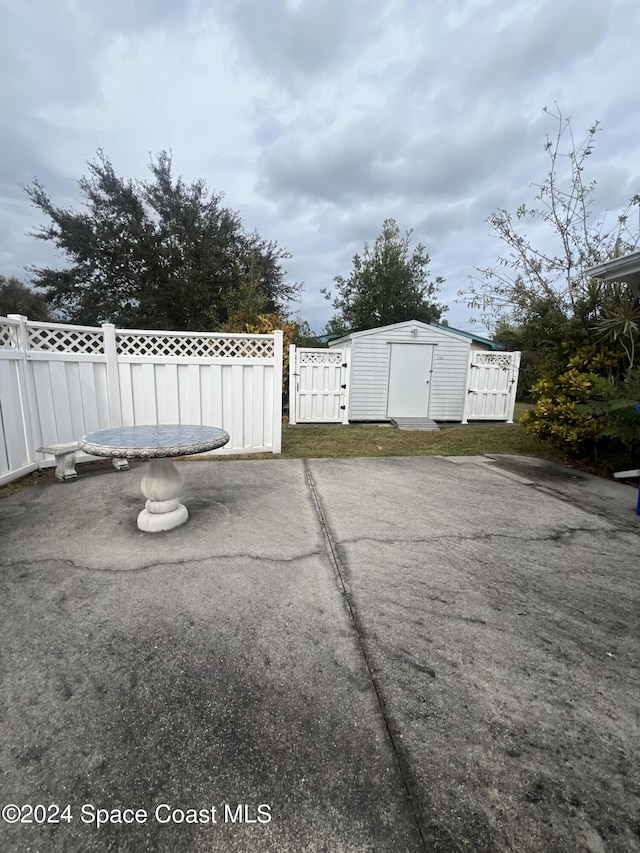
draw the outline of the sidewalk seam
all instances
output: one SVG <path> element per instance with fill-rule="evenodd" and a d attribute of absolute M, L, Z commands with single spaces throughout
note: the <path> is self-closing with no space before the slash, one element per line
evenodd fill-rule
<path fill-rule="evenodd" d="M 351 594 L 349 586 L 343 575 L 342 565 L 328 524 L 314 478 L 308 464 L 308 460 L 304 459 L 303 464 L 310 492 L 326 545 L 326 553 L 332 565 L 348 609 L 349 615 L 355 629 L 358 643 L 376 699 L 381 717 L 389 740 L 399 773 L 422 846 L 426 853 L 431 850 L 424 835 L 412 791 L 409 777 L 403 767 L 404 762 L 401 758 L 401 752 L 397 745 L 396 740 L 386 714 L 384 700 L 371 664 L 357 614 L 351 599 Z"/>

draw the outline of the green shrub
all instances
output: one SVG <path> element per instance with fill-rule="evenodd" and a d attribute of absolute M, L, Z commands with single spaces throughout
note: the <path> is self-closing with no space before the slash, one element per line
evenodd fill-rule
<path fill-rule="evenodd" d="M 568 360 L 565 371 L 556 376 L 547 376 L 534 384 L 530 390 L 537 404 L 519 420 L 530 432 L 562 449 L 577 459 L 587 461 L 607 472 L 621 468 L 635 467 L 640 461 L 640 414 L 635 409 L 640 403 L 640 369 L 628 370 L 624 379 L 618 379 L 620 363 L 625 354 L 592 345 L 581 346 Z"/>
<path fill-rule="evenodd" d="M 593 387 L 590 400 L 579 407 L 586 414 L 606 420 L 606 424 L 598 435 L 598 440 L 608 448 L 607 455 L 613 468 L 628 467 L 640 467 L 640 389 L 640 368 L 629 369 L 623 380 L 613 382 L 597 377 Z"/>

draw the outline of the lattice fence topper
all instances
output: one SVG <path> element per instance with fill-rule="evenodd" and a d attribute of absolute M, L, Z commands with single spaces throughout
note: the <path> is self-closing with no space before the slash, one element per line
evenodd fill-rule
<path fill-rule="evenodd" d="M 32 326 L 27 326 L 29 349 L 40 351 L 53 351 L 67 353 L 103 355 L 104 351 L 103 334 L 102 330 L 75 329 L 51 326 Z"/>
<path fill-rule="evenodd" d="M 475 366 L 497 366 L 505 370 L 509 369 L 513 366 L 512 355 L 510 354 L 505 354 L 492 352 L 490 353 L 476 353 L 474 358 Z"/>
<path fill-rule="evenodd" d="M 117 353 L 122 356 L 149 356 L 164 357 L 239 358 L 274 358 L 275 351 L 273 338 L 265 338 L 181 336 L 173 336 L 146 334 L 130 334 L 121 332 L 116 334 Z"/>
<path fill-rule="evenodd" d="M 338 365 L 342 363 L 343 353 L 339 351 L 332 351 L 328 350 L 325 352 L 307 352 L 301 351 L 299 352 L 300 364 Z"/>
<path fill-rule="evenodd" d="M 0 349 L 18 349 L 18 344 L 17 331 L 15 326 L 6 324 L 0 324 Z"/>

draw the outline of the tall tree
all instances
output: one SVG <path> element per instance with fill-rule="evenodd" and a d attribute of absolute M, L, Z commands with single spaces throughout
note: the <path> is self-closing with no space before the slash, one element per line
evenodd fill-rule
<path fill-rule="evenodd" d="M 69 262 L 67 269 L 31 268 L 36 286 L 43 289 L 59 317 L 78 323 L 112 322 L 123 327 L 199 330 L 220 327 L 238 307 L 238 301 L 250 288 L 255 311 L 268 312 L 283 311 L 295 299 L 301 285 L 287 283 L 281 261 L 290 256 L 274 242 L 245 231 L 238 214 L 222 206 L 222 196 L 209 191 L 203 179 L 188 184 L 172 175 L 172 159 L 164 150 L 149 165 L 152 179 L 144 181 L 125 180 L 117 176 L 104 151 L 98 151 L 96 159 L 88 163 L 88 173 L 78 183 L 85 200 L 84 212 L 56 206 L 37 179 L 25 189 L 32 202 L 50 221 L 32 233 L 36 238 L 53 242 Z"/>
<path fill-rule="evenodd" d="M 496 340 L 523 350 L 522 369 L 529 385 L 520 389 L 537 403 L 521 420 L 537 436 L 555 443 L 569 453 L 615 471 L 616 466 L 633 468 L 638 452 L 638 415 L 636 411 L 638 382 L 637 355 L 640 350 L 640 299 L 626 284 L 590 279 L 586 270 L 609 259 L 622 256 L 636 247 L 639 235 L 630 221 L 631 209 L 640 206 L 640 195 L 635 195 L 614 222 L 591 220 L 597 182 L 587 179 L 586 161 L 593 151 L 598 124 L 592 125 L 579 145 L 574 138 L 570 120 L 557 111 L 544 110 L 556 121 L 556 131 L 544 144 L 550 160 L 547 174 L 538 185 L 533 205 L 521 204 L 514 214 L 499 208 L 487 221 L 506 249 L 495 266 L 482 270 L 465 296 L 469 305 L 482 310 L 486 323 L 498 321 Z M 527 226 L 533 228 L 534 240 L 525 233 Z"/>
<path fill-rule="evenodd" d="M 383 224 L 382 232 L 376 239 L 372 249 L 365 243 L 363 253 L 354 255 L 352 271 L 347 278 L 338 276 L 334 279 L 338 295 L 334 297 L 326 289 L 322 291 L 337 312 L 327 325 L 326 330 L 328 334 L 342 333 L 346 331 L 385 326 L 407 320 L 438 321 L 446 307 L 434 301 L 440 286 L 445 280 L 439 276 L 432 282 L 427 275 L 430 259 L 423 244 L 418 243 L 411 253 L 410 246 L 412 231 L 407 231 L 403 237 L 394 219 L 386 219 Z"/>
<path fill-rule="evenodd" d="M 541 182 L 531 184 L 537 191 L 532 205 L 522 203 L 514 213 L 500 207 L 487 219 L 492 231 L 503 244 L 505 251 L 494 266 L 476 270 L 470 289 L 460 293 L 470 307 L 481 310 L 484 321 L 490 326 L 503 319 L 520 325 L 538 317 L 542 305 L 570 320 L 577 319 L 586 331 L 600 319 L 602 307 L 607 303 L 609 320 L 616 307 L 615 291 L 610 285 L 590 280 L 585 273 L 588 268 L 632 250 L 638 244 L 638 234 L 631 231 L 629 218 L 632 208 L 640 206 L 640 195 L 635 195 L 614 222 L 606 222 L 606 216 L 595 222 L 590 218 L 595 199 L 596 181 L 586 178 L 586 162 L 593 152 L 598 122 L 589 128 L 582 142 L 575 142 L 570 118 L 565 118 L 557 105 L 555 111 L 544 109 L 555 122 L 555 134 L 546 137 L 545 149 L 549 157 L 549 169 Z M 536 239 L 531 239 L 525 232 L 527 225 L 535 230 Z"/>
<path fill-rule="evenodd" d="M 0 274 L 0 316 L 6 316 L 11 313 L 23 314 L 34 320 L 45 321 L 51 319 L 48 305 L 42 294 L 33 290 L 14 277 L 6 278 Z"/>

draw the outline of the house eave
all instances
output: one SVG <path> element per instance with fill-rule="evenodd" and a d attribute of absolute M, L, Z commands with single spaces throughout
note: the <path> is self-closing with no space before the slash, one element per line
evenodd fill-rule
<path fill-rule="evenodd" d="M 640 251 L 622 257 L 609 260 L 599 265 L 590 268 L 586 270 L 586 274 L 591 277 L 601 279 L 605 281 L 618 281 L 627 283 L 636 296 L 640 296 Z"/>

